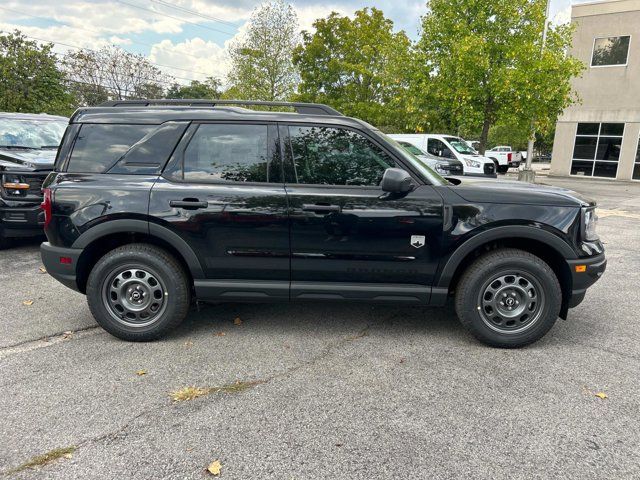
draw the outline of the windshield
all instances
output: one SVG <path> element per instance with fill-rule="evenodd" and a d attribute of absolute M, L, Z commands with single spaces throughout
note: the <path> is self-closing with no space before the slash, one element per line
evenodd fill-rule
<path fill-rule="evenodd" d="M 412 154 L 417 156 L 421 155 L 425 155 L 425 153 L 417 147 L 414 145 L 410 143 L 402 141 L 398 142 L 405 150 Z"/>
<path fill-rule="evenodd" d="M 477 152 L 463 140 L 459 138 L 455 137 L 443 137 L 458 153 L 465 154 L 476 154 Z"/>
<path fill-rule="evenodd" d="M 57 148 L 61 140 L 67 125 L 67 122 L 63 120 L 31 120 L 0 118 L 0 147 L 16 147 L 36 149 L 47 148 Z"/>
<path fill-rule="evenodd" d="M 373 130 L 385 140 L 395 146 L 405 161 L 415 166 L 418 171 L 433 185 L 446 185 L 450 183 L 429 167 L 426 163 L 421 160 L 414 154 L 409 151 L 401 144 L 378 130 Z"/>

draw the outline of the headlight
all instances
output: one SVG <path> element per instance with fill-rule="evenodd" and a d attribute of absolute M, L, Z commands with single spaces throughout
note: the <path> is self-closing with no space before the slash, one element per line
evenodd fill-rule
<path fill-rule="evenodd" d="M 596 232 L 597 216 L 595 212 L 595 208 L 589 208 L 587 209 L 583 209 L 582 238 L 587 241 L 595 241 L 599 239 L 599 238 Z"/>
<path fill-rule="evenodd" d="M 448 165 L 447 163 L 437 163 L 435 166 L 436 171 L 444 173 L 448 173 L 449 169 L 448 168 L 447 169 Z"/>
<path fill-rule="evenodd" d="M 473 160 L 468 159 L 464 159 L 465 164 L 470 167 L 476 168 L 480 168 L 480 162 Z"/>

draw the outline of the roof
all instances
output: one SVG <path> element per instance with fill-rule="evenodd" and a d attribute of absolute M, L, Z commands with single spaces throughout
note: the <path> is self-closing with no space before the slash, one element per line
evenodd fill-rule
<path fill-rule="evenodd" d="M 640 0 L 599 0 L 572 5 L 571 17 L 574 18 L 597 15 L 631 12 L 640 10 Z"/>
<path fill-rule="evenodd" d="M 244 108 L 232 107 L 176 106 L 160 105 L 162 106 L 142 106 L 92 107 L 82 108 L 76 111 L 71 118 L 71 123 L 98 123 L 113 124 L 122 123 L 158 125 L 170 121 L 214 121 L 219 120 L 253 122 L 321 123 L 356 127 L 369 129 L 374 127 L 360 120 L 340 115 L 321 115 L 287 112 L 257 111 Z"/>
<path fill-rule="evenodd" d="M 68 122 L 70 118 L 62 116 L 52 115 L 42 113 L 38 114 L 32 113 L 6 112 L 0 112 L 0 118 L 11 118 L 24 120 L 55 121 L 61 121 Z"/>

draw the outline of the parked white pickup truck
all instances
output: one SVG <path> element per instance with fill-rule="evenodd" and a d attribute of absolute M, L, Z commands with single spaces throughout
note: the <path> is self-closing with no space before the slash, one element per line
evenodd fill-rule
<path fill-rule="evenodd" d="M 489 158 L 497 162 L 497 168 L 499 173 L 506 173 L 510 167 L 518 168 L 522 160 L 522 153 L 515 151 L 509 146 L 496 146 L 489 150 L 486 150 L 484 155 Z"/>

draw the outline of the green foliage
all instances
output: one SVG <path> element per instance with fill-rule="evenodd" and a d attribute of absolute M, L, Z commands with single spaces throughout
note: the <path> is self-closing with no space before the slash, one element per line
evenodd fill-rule
<path fill-rule="evenodd" d="M 292 53 L 299 40 L 297 16 L 292 6 L 279 0 L 262 4 L 254 10 L 243 37 L 231 45 L 229 49 L 232 63 L 231 71 L 228 76 L 229 87 L 235 93 L 235 98 L 272 101 L 289 99 L 295 90 L 298 78 L 292 62 Z"/>
<path fill-rule="evenodd" d="M 57 67 L 55 55 L 51 51 L 54 45 L 50 44 L 40 46 L 35 42 L 29 40 L 18 31 L 5 35 L 0 35 L 0 111 L 60 114 L 68 114 L 72 109 L 72 99 L 66 91 L 64 81 L 64 75 Z"/>
<path fill-rule="evenodd" d="M 203 82 L 194 80 L 188 85 L 183 85 L 175 84 L 171 86 L 167 92 L 166 98 L 173 99 L 218 99 L 221 95 L 221 83 L 219 79 L 213 77 L 209 77 Z"/>
<path fill-rule="evenodd" d="M 575 100 L 571 93 L 570 79 L 579 74 L 583 67 L 579 61 L 566 55 L 571 39 L 571 27 L 549 25 L 546 46 L 542 52 L 542 32 L 544 27 L 546 0 L 430 0 L 430 11 L 422 19 L 422 34 L 418 44 L 419 71 L 415 79 L 414 92 L 427 88 L 429 95 L 422 97 L 416 95 L 416 102 L 424 115 L 417 123 L 417 128 L 423 128 L 430 118 L 440 115 L 450 127 L 472 128 L 480 126 L 481 151 L 486 145 L 490 127 L 496 124 L 513 124 L 518 129 L 531 129 L 532 120 L 535 130 L 547 131 L 552 129 L 558 114 Z"/>
<path fill-rule="evenodd" d="M 327 103 L 345 114 L 358 117 L 386 130 L 403 130 L 407 127 L 404 115 L 411 44 L 405 33 L 393 31 L 393 22 L 385 17 L 381 10 L 365 8 L 356 12 L 353 19 L 334 13 L 313 23 L 315 33 L 303 32 L 303 43 L 294 51 L 294 62 L 300 72 L 301 81 L 298 92 L 298 100 L 305 101 Z"/>

